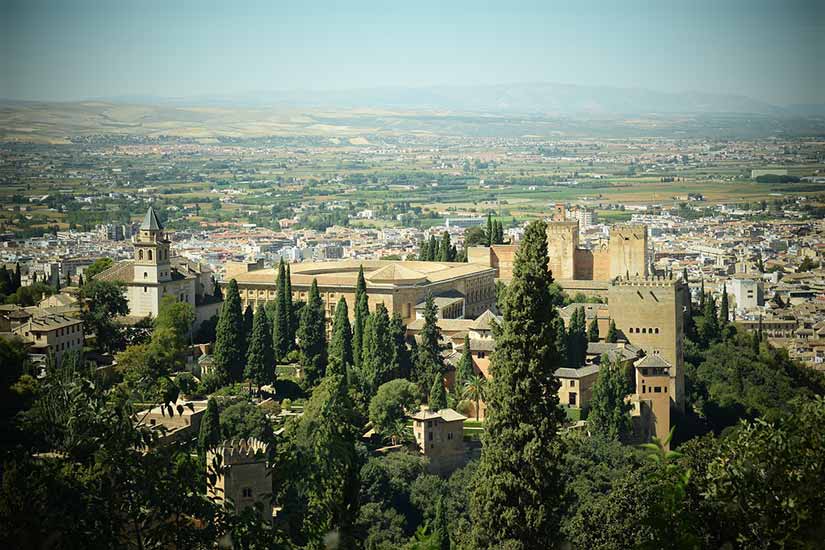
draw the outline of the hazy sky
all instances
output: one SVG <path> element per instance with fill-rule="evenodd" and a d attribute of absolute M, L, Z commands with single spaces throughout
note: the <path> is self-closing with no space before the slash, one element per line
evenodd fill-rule
<path fill-rule="evenodd" d="M 679 0 L 535 1 L 392 1 L 368 3 L 309 0 L 254 2 L 199 2 L 130 0 L 78 1 L 0 0 L 0 97 L 22 99 L 72 99 L 130 95 L 185 96 L 270 90 L 343 89 L 373 87 L 516 83 L 540 81 L 645 88 L 667 91 L 696 91 L 736 93 L 775 103 L 825 103 L 825 0 Z"/>

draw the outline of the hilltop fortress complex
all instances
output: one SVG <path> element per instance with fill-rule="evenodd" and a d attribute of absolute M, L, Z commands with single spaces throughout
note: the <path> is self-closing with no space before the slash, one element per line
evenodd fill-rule
<path fill-rule="evenodd" d="M 564 288 L 572 293 L 579 291 L 587 293 L 603 294 L 607 289 L 609 282 L 617 277 L 647 277 L 650 273 L 650 255 L 648 246 L 647 227 L 643 225 L 615 225 L 610 230 L 608 244 L 593 250 L 579 247 L 579 225 L 577 221 L 548 221 L 547 239 L 549 267 L 556 281 Z M 467 262 L 494 268 L 498 279 L 510 281 L 517 244 L 483 247 L 469 247 Z"/>

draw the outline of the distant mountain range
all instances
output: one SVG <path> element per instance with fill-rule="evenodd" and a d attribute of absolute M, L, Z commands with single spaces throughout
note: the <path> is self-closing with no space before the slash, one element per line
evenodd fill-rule
<path fill-rule="evenodd" d="M 331 91 L 298 90 L 294 91 L 263 91 L 229 95 L 206 95 L 181 98 L 165 98 L 138 96 L 99 99 L 114 101 L 178 105 L 197 104 L 230 107 L 345 108 L 392 109 L 465 112 L 488 112 L 492 114 L 528 114 L 558 116 L 591 116 L 595 117 L 662 114 L 754 114 L 778 116 L 825 116 L 825 103 L 780 106 L 753 99 L 746 96 L 695 92 L 672 93 L 635 88 L 602 87 L 540 82 L 536 83 L 470 86 L 385 87 Z"/>

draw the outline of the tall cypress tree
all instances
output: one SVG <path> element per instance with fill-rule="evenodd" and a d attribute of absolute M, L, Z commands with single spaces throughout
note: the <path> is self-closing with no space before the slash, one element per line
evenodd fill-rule
<path fill-rule="evenodd" d="M 568 344 L 567 349 L 568 357 L 568 361 L 570 368 L 578 368 L 584 365 L 586 356 L 587 343 L 586 322 L 584 308 L 580 307 L 576 309 L 571 317 L 570 324 L 568 331 Z"/>
<path fill-rule="evenodd" d="M 431 294 L 428 293 L 425 304 L 424 313 L 424 325 L 419 334 L 420 341 L 418 345 L 413 376 L 413 380 L 417 382 L 423 395 L 428 395 L 435 373 L 443 374 L 445 367 L 441 351 L 440 339 L 441 335 L 440 329 L 437 324 L 437 307 Z"/>
<path fill-rule="evenodd" d="M 245 358 L 243 342 L 243 315 L 237 282 L 233 278 L 229 283 L 226 299 L 223 304 L 216 328 L 216 337 L 214 353 L 214 364 L 216 372 L 223 383 L 240 380 L 243 369 Z"/>
<path fill-rule="evenodd" d="M 254 313 L 251 304 L 246 307 L 244 311 L 243 334 L 244 351 L 244 355 L 246 355 L 251 340 L 254 321 Z"/>
<path fill-rule="evenodd" d="M 720 324 L 720 328 L 724 328 L 728 325 L 730 318 L 728 295 L 726 291 L 726 285 L 723 284 L 722 294 L 719 317 Z"/>
<path fill-rule="evenodd" d="M 632 428 L 630 415 L 631 405 L 624 400 L 628 392 L 626 375 L 620 363 L 613 363 L 604 355 L 601 362 L 597 380 L 593 388 L 593 392 L 590 404 L 590 412 L 588 416 L 588 423 L 593 433 L 610 440 L 625 441 L 630 434 Z"/>
<path fill-rule="evenodd" d="M 281 259 L 278 270 L 276 290 L 276 300 L 275 319 L 273 327 L 273 340 L 275 355 L 278 360 L 283 361 L 286 357 L 292 347 L 290 340 L 289 315 L 289 307 L 286 295 L 286 273 L 283 259 Z"/>
<path fill-rule="evenodd" d="M 440 251 L 439 242 L 434 235 L 431 235 L 429 239 L 428 248 L 428 261 L 436 261 L 440 255 Z"/>
<path fill-rule="evenodd" d="M 206 458 L 207 451 L 217 446 L 221 440 L 220 416 L 217 403 L 213 397 L 208 400 L 206 411 L 201 421 L 198 439 L 198 451 L 203 460 Z"/>
<path fill-rule="evenodd" d="M 418 259 L 421 261 L 429 261 L 429 244 L 427 240 L 423 240 L 419 246 L 419 252 Z"/>
<path fill-rule="evenodd" d="M 494 229 L 492 217 L 490 213 L 488 213 L 486 231 L 485 230 L 486 243 L 485 241 L 486 246 L 491 246 L 494 242 L 494 237 L 495 229 Z"/>
<path fill-rule="evenodd" d="M 363 266 L 360 266 L 357 278 L 355 297 L 353 334 L 353 358 L 355 366 L 360 367 L 361 361 L 363 337 L 366 320 L 369 314 L 368 299 L 364 274 Z"/>
<path fill-rule="evenodd" d="M 563 451 L 558 433 L 563 422 L 558 396 L 559 383 L 554 373 L 560 366 L 554 339 L 557 311 L 553 306 L 550 291 L 552 279 L 548 269 L 546 223 L 537 220 L 528 226 L 515 258 L 512 279 L 502 305 L 502 322 L 493 328 L 497 346 L 491 357 L 491 381 L 486 390 L 487 414 L 482 438 L 483 450 L 470 503 L 473 545 L 477 548 L 535 548 L 552 547 L 559 541 L 559 526 L 564 492 L 561 473 Z"/>
<path fill-rule="evenodd" d="M 709 345 L 719 340 L 720 334 L 720 330 L 717 309 L 714 297 L 710 294 L 706 296 L 705 305 L 703 312 L 703 322 L 701 326 L 701 336 L 705 345 Z"/>
<path fill-rule="evenodd" d="M 449 233 L 447 231 L 443 231 L 442 237 L 439 249 L 439 256 L 436 260 L 444 262 L 453 261 L 452 253 L 454 249 L 453 249 Z"/>
<path fill-rule="evenodd" d="M 594 317 L 588 327 L 587 338 L 589 342 L 599 342 L 599 331 L 598 326 L 597 319 L 598 318 Z"/>
<path fill-rule="evenodd" d="M 327 363 L 325 312 L 318 288 L 316 279 L 313 280 L 307 301 L 301 312 L 301 320 L 298 331 L 298 335 L 301 363 L 304 373 L 304 379 L 307 387 L 314 387 L 320 379 L 324 377 Z"/>
<path fill-rule="evenodd" d="M 559 363 L 564 366 L 568 366 L 570 363 L 568 345 L 569 337 L 563 321 L 559 316 L 554 321 L 554 342 Z"/>
<path fill-rule="evenodd" d="M 470 347 L 470 340 L 469 335 L 465 335 L 462 355 L 456 370 L 455 383 L 454 387 L 456 388 L 458 393 L 460 393 L 466 382 L 475 375 L 475 370 Z"/>
<path fill-rule="evenodd" d="M 375 394 L 379 386 L 390 380 L 393 368 L 394 348 L 394 343 L 390 333 L 390 322 L 388 312 L 385 306 L 379 303 L 373 313 L 369 315 L 366 323 L 362 348 L 361 371 L 367 393 L 370 397 Z"/>
<path fill-rule="evenodd" d="M 436 511 L 433 526 L 432 543 L 429 547 L 433 550 L 450 550 L 451 547 L 449 533 L 449 525 L 444 507 L 444 497 L 443 495 L 438 498 L 436 505 Z"/>
<path fill-rule="evenodd" d="M 440 373 L 435 373 L 430 390 L 428 404 L 431 411 L 438 411 L 447 408 L 448 405 L 446 391 L 444 386 L 443 375 Z"/>
<path fill-rule="evenodd" d="M 333 374 L 337 374 L 345 376 L 347 372 L 347 368 L 353 364 L 352 333 L 348 315 L 348 307 L 345 299 L 342 295 L 336 307 L 332 330 L 331 341 L 329 347 L 329 359 L 327 372 Z"/>
<path fill-rule="evenodd" d="M 254 314 L 253 325 L 247 355 L 247 363 L 245 371 L 246 376 L 255 383 L 259 393 L 262 385 L 272 383 L 275 378 L 275 360 L 273 347 L 271 326 L 263 304 L 259 303 Z"/>
<path fill-rule="evenodd" d="M 397 312 L 391 316 L 389 330 L 393 345 L 393 363 L 394 377 L 401 378 L 409 378 L 411 370 L 411 359 L 410 352 L 406 343 L 406 327 L 399 313 Z"/>
<path fill-rule="evenodd" d="M 292 294 L 291 273 L 290 265 L 286 262 L 285 269 L 285 274 L 286 276 L 284 288 L 286 308 L 287 312 L 288 336 L 288 347 L 290 351 L 295 348 L 295 342 L 298 325 L 296 317 Z"/>

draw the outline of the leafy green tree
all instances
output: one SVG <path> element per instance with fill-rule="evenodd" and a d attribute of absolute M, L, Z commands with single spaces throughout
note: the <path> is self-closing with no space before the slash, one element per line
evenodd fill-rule
<path fill-rule="evenodd" d="M 618 343 L 618 333 L 615 322 L 612 318 L 609 324 L 608 332 L 606 338 L 606 342 L 611 343 Z"/>
<path fill-rule="evenodd" d="M 475 406 L 476 421 L 479 421 L 480 411 L 480 403 L 485 397 L 487 382 L 485 378 L 476 374 L 475 374 L 465 381 L 463 387 L 463 397 L 474 402 Z"/>
<path fill-rule="evenodd" d="M 250 401 L 243 400 L 231 404 L 222 410 L 220 416 L 221 435 L 223 440 L 244 439 L 252 437 L 264 441 L 269 441 L 272 436 L 272 429 L 265 411 Z"/>
<path fill-rule="evenodd" d="M 599 342 L 599 332 L 597 320 L 595 316 L 588 327 L 587 336 L 588 342 Z"/>
<path fill-rule="evenodd" d="M 628 393 L 627 377 L 621 364 L 612 362 L 603 354 L 597 379 L 593 389 L 588 417 L 588 424 L 591 432 L 611 440 L 626 441 L 632 430 L 630 411 L 632 407 L 625 399 Z"/>
<path fill-rule="evenodd" d="M 475 374 L 475 369 L 471 351 L 469 335 L 465 335 L 463 348 L 461 358 L 456 369 L 455 386 L 459 391 L 464 387 L 465 382 L 471 379 Z"/>
<path fill-rule="evenodd" d="M 97 347 L 104 351 L 111 352 L 118 348 L 122 338 L 121 329 L 114 319 L 114 317 L 127 315 L 129 311 L 128 304 L 125 295 L 125 286 L 121 283 L 102 281 L 91 281 L 84 286 L 80 293 L 83 304 L 82 316 L 86 333 L 94 333 L 96 337 Z"/>
<path fill-rule="evenodd" d="M 789 413 L 772 422 L 761 419 L 742 423 L 734 433 L 722 440 L 717 455 L 707 465 L 705 477 L 697 479 L 700 489 L 722 514 L 725 530 L 731 539 L 728 544 L 744 548 L 812 548 L 820 545 L 825 511 L 825 502 L 821 491 L 822 473 L 825 469 L 825 441 L 820 435 L 825 418 L 825 399 L 819 397 L 798 402 Z"/>
<path fill-rule="evenodd" d="M 284 361 L 292 346 L 290 339 L 290 332 L 289 321 L 290 317 L 289 304 L 287 299 L 286 284 L 286 272 L 284 262 L 282 258 L 279 264 L 276 286 L 276 295 L 275 318 L 273 325 L 273 343 L 276 359 L 280 361 Z"/>
<path fill-rule="evenodd" d="M 154 327 L 155 331 L 168 329 L 174 337 L 175 348 L 182 351 L 189 343 L 189 337 L 191 333 L 192 326 L 195 320 L 195 312 L 193 306 L 187 302 L 182 302 L 177 300 L 172 296 L 166 296 L 161 299 L 159 307 L 158 315 L 154 321 Z"/>
<path fill-rule="evenodd" d="M 259 393 L 262 385 L 273 383 L 275 379 L 275 361 L 272 338 L 272 330 L 263 305 L 259 302 L 254 315 L 253 324 L 247 356 L 247 361 L 245 373 L 251 383 L 254 382 Z"/>
<path fill-rule="evenodd" d="M 426 396 L 431 388 L 432 382 L 436 374 L 442 375 L 446 369 L 441 352 L 441 346 L 440 341 L 441 333 L 437 323 L 437 307 L 431 294 L 428 293 L 425 303 L 424 314 L 424 325 L 419 334 L 419 340 L 414 368 L 413 380 L 418 383 L 422 393 Z"/>
<path fill-rule="evenodd" d="M 355 547 L 355 530 L 359 504 L 359 472 L 362 465 L 355 446 L 358 433 L 353 424 L 352 405 L 343 376 L 330 375 L 323 378 L 313 392 L 299 420 L 287 426 L 284 454 L 281 458 L 285 507 L 288 523 L 295 528 L 290 534 L 294 543 L 310 548 L 324 548 L 323 539 L 331 532 L 337 532 L 341 548 Z"/>
<path fill-rule="evenodd" d="M 360 369 L 365 383 L 365 395 L 370 396 L 374 395 L 380 385 L 388 381 L 393 373 L 394 343 L 390 334 L 390 321 L 386 307 L 382 304 L 378 304 L 375 310 L 367 319 L 365 328 Z"/>
<path fill-rule="evenodd" d="M 333 374 L 346 375 L 348 367 L 353 365 L 352 334 L 348 314 L 348 308 L 345 298 L 342 296 L 339 300 L 335 312 L 335 316 L 333 321 L 331 341 L 329 347 L 329 362 L 327 371 Z"/>
<path fill-rule="evenodd" d="M 318 288 L 316 279 L 313 279 L 306 305 L 301 310 L 301 320 L 298 332 L 299 347 L 301 355 L 301 363 L 304 373 L 304 379 L 307 387 L 313 387 L 325 374 L 327 362 L 326 331 L 325 312 Z"/>
<path fill-rule="evenodd" d="M 558 400 L 559 382 L 553 373 L 560 366 L 554 344 L 556 311 L 551 305 L 550 286 L 552 279 L 548 269 L 546 223 L 536 220 L 528 226 L 515 258 L 512 278 L 502 307 L 502 321 L 494 329 L 496 348 L 491 359 L 491 382 L 487 389 L 487 410 L 482 455 L 476 476 L 477 481 L 471 500 L 471 514 L 474 520 L 473 539 L 476 548 L 551 546 L 557 538 L 562 504 L 561 464 L 562 448 L 557 436 L 564 419 Z"/>
<path fill-rule="evenodd" d="M 243 342 L 243 315 L 237 282 L 233 278 L 229 283 L 226 298 L 222 307 L 216 330 L 216 339 L 214 353 L 214 365 L 215 371 L 222 383 L 241 380 L 245 360 Z"/>
<path fill-rule="evenodd" d="M 440 373 L 436 373 L 434 377 L 431 389 L 429 395 L 429 399 L 428 403 L 430 410 L 437 411 L 447 408 L 448 405 L 446 392 L 442 375 Z"/>
<path fill-rule="evenodd" d="M 408 380 L 400 379 L 395 379 L 381 385 L 369 403 L 369 418 L 377 432 L 386 437 L 390 437 L 392 432 L 396 427 L 396 423 L 405 420 L 407 414 L 416 411 L 418 404 L 419 394 L 417 386 Z"/>
<path fill-rule="evenodd" d="M 356 367 L 360 367 L 361 363 L 362 349 L 363 340 L 366 321 L 369 314 L 368 299 L 364 274 L 363 265 L 360 265 L 358 273 L 356 287 L 353 332 L 353 359 Z"/>
<path fill-rule="evenodd" d="M 107 257 L 103 257 L 97 259 L 90 265 L 84 269 L 84 273 L 87 281 L 91 281 L 96 275 L 110 268 L 114 263 L 112 259 Z"/>
<path fill-rule="evenodd" d="M 211 397 L 207 403 L 207 408 L 201 421 L 198 439 L 198 448 L 200 456 L 205 458 L 208 450 L 217 446 L 222 440 L 222 436 L 220 420 L 220 412 L 216 401 Z"/>
<path fill-rule="evenodd" d="M 437 550 L 450 550 L 451 546 L 449 532 L 449 526 L 446 513 L 444 509 L 444 498 L 443 496 L 438 499 L 433 527 L 434 547 Z"/>
<path fill-rule="evenodd" d="M 480 227 L 469 227 L 464 233 L 464 245 L 465 249 L 470 247 L 479 246 L 485 246 L 487 237 L 484 230 Z"/>

